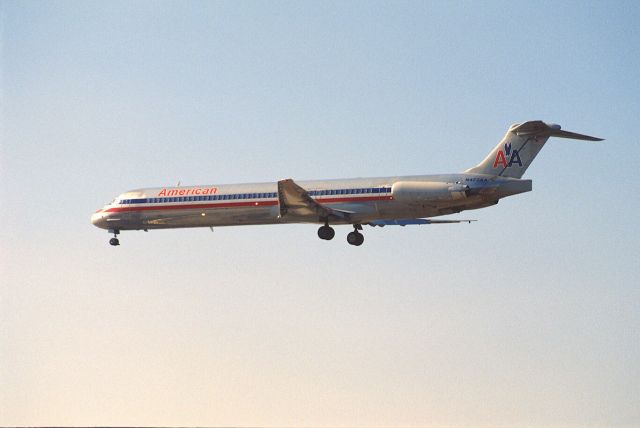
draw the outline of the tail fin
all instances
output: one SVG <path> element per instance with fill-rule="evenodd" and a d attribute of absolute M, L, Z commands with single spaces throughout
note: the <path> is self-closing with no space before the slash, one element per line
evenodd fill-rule
<path fill-rule="evenodd" d="M 560 125 L 549 124 L 539 121 L 530 121 L 520 124 L 515 124 L 510 127 L 505 136 L 501 141 L 480 164 L 464 172 L 516 178 L 521 178 L 549 137 L 556 137 L 592 141 L 599 141 L 603 139 L 566 131 L 562 131 Z"/>

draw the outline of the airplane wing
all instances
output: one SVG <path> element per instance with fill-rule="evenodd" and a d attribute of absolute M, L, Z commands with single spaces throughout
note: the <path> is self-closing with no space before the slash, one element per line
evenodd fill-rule
<path fill-rule="evenodd" d="M 388 220 L 377 220 L 366 223 L 371 226 L 377 226 L 382 227 L 392 225 L 404 226 L 409 225 L 436 224 L 466 223 L 470 223 L 478 220 L 437 220 L 417 218 L 418 219 L 410 219 Z"/>
<path fill-rule="evenodd" d="M 345 211 L 337 210 L 330 208 L 315 201 L 308 193 L 308 192 L 297 184 L 292 179 L 279 180 L 278 182 L 279 216 L 283 217 L 288 214 L 303 217 L 309 217 L 314 219 L 323 221 L 332 218 L 337 218 L 343 220 L 349 220 L 350 213 Z"/>

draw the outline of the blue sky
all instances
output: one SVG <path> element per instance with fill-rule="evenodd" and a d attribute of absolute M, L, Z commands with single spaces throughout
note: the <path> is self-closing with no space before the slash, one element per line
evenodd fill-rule
<path fill-rule="evenodd" d="M 640 156 L 635 128 L 640 112 L 640 8 L 636 2 L 242 2 L 2 2 L 2 104 L 1 173 L 0 304 L 0 424 L 15 425 L 544 426 L 637 426 L 640 422 L 640 320 L 638 199 L 633 185 Z M 535 191 L 501 201 L 500 205 L 460 216 L 480 220 L 470 225 L 367 229 L 364 247 L 353 248 L 344 241 L 345 226 L 330 243 L 318 240 L 314 226 L 300 225 L 122 233 L 120 248 L 107 246 L 108 235 L 89 223 L 90 214 L 124 190 L 148 186 L 241 182 L 453 172 L 478 164 L 513 123 L 533 118 L 560 123 L 566 129 L 607 138 L 599 144 L 552 139 L 527 172 Z"/>

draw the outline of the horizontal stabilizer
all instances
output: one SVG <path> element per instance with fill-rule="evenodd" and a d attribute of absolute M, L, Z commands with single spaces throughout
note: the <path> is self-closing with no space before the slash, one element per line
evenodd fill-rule
<path fill-rule="evenodd" d="M 478 220 L 437 220 L 417 218 L 418 219 L 410 219 L 388 220 L 377 220 L 366 223 L 371 226 L 378 226 L 380 227 L 397 225 L 396 226 L 416 225 L 429 224 L 440 224 L 463 223 L 470 223 Z"/>
<path fill-rule="evenodd" d="M 603 141 L 603 139 L 601 138 L 576 133 L 568 131 L 558 130 L 551 133 L 551 136 L 562 138 L 591 141 Z"/>
<path fill-rule="evenodd" d="M 529 121 L 511 128 L 511 132 L 512 132 L 519 136 L 527 136 L 531 135 L 547 137 L 555 137 L 573 139 L 591 141 L 602 141 L 602 138 L 595 137 L 568 131 L 561 130 L 560 125 L 554 124 L 548 124 L 539 120 L 534 121 Z"/>

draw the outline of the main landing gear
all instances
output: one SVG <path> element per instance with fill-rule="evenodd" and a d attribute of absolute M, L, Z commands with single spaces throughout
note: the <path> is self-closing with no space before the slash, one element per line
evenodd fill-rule
<path fill-rule="evenodd" d="M 364 241 L 364 236 L 358 231 L 363 229 L 361 225 L 354 225 L 354 231 L 349 233 L 347 236 L 347 242 L 351 245 L 358 246 L 362 245 Z"/>
<path fill-rule="evenodd" d="M 351 245 L 358 246 L 362 245 L 364 241 L 364 236 L 358 231 L 363 229 L 359 223 L 354 226 L 354 231 L 349 233 L 347 236 L 347 242 Z M 327 224 L 329 223 L 326 221 L 325 225 L 320 227 L 317 232 L 320 239 L 326 240 L 330 240 L 334 238 L 335 234 L 335 230 Z"/>
<path fill-rule="evenodd" d="M 114 237 L 109 240 L 109 244 L 113 246 L 117 246 L 120 245 L 119 240 L 117 237 L 117 235 L 121 232 L 118 230 L 109 230 L 109 233 L 113 233 L 114 235 Z"/>
<path fill-rule="evenodd" d="M 318 230 L 318 235 L 320 239 L 326 240 L 330 240 L 334 238 L 335 234 L 335 230 L 329 226 L 327 221 L 324 226 L 321 226 Z"/>

